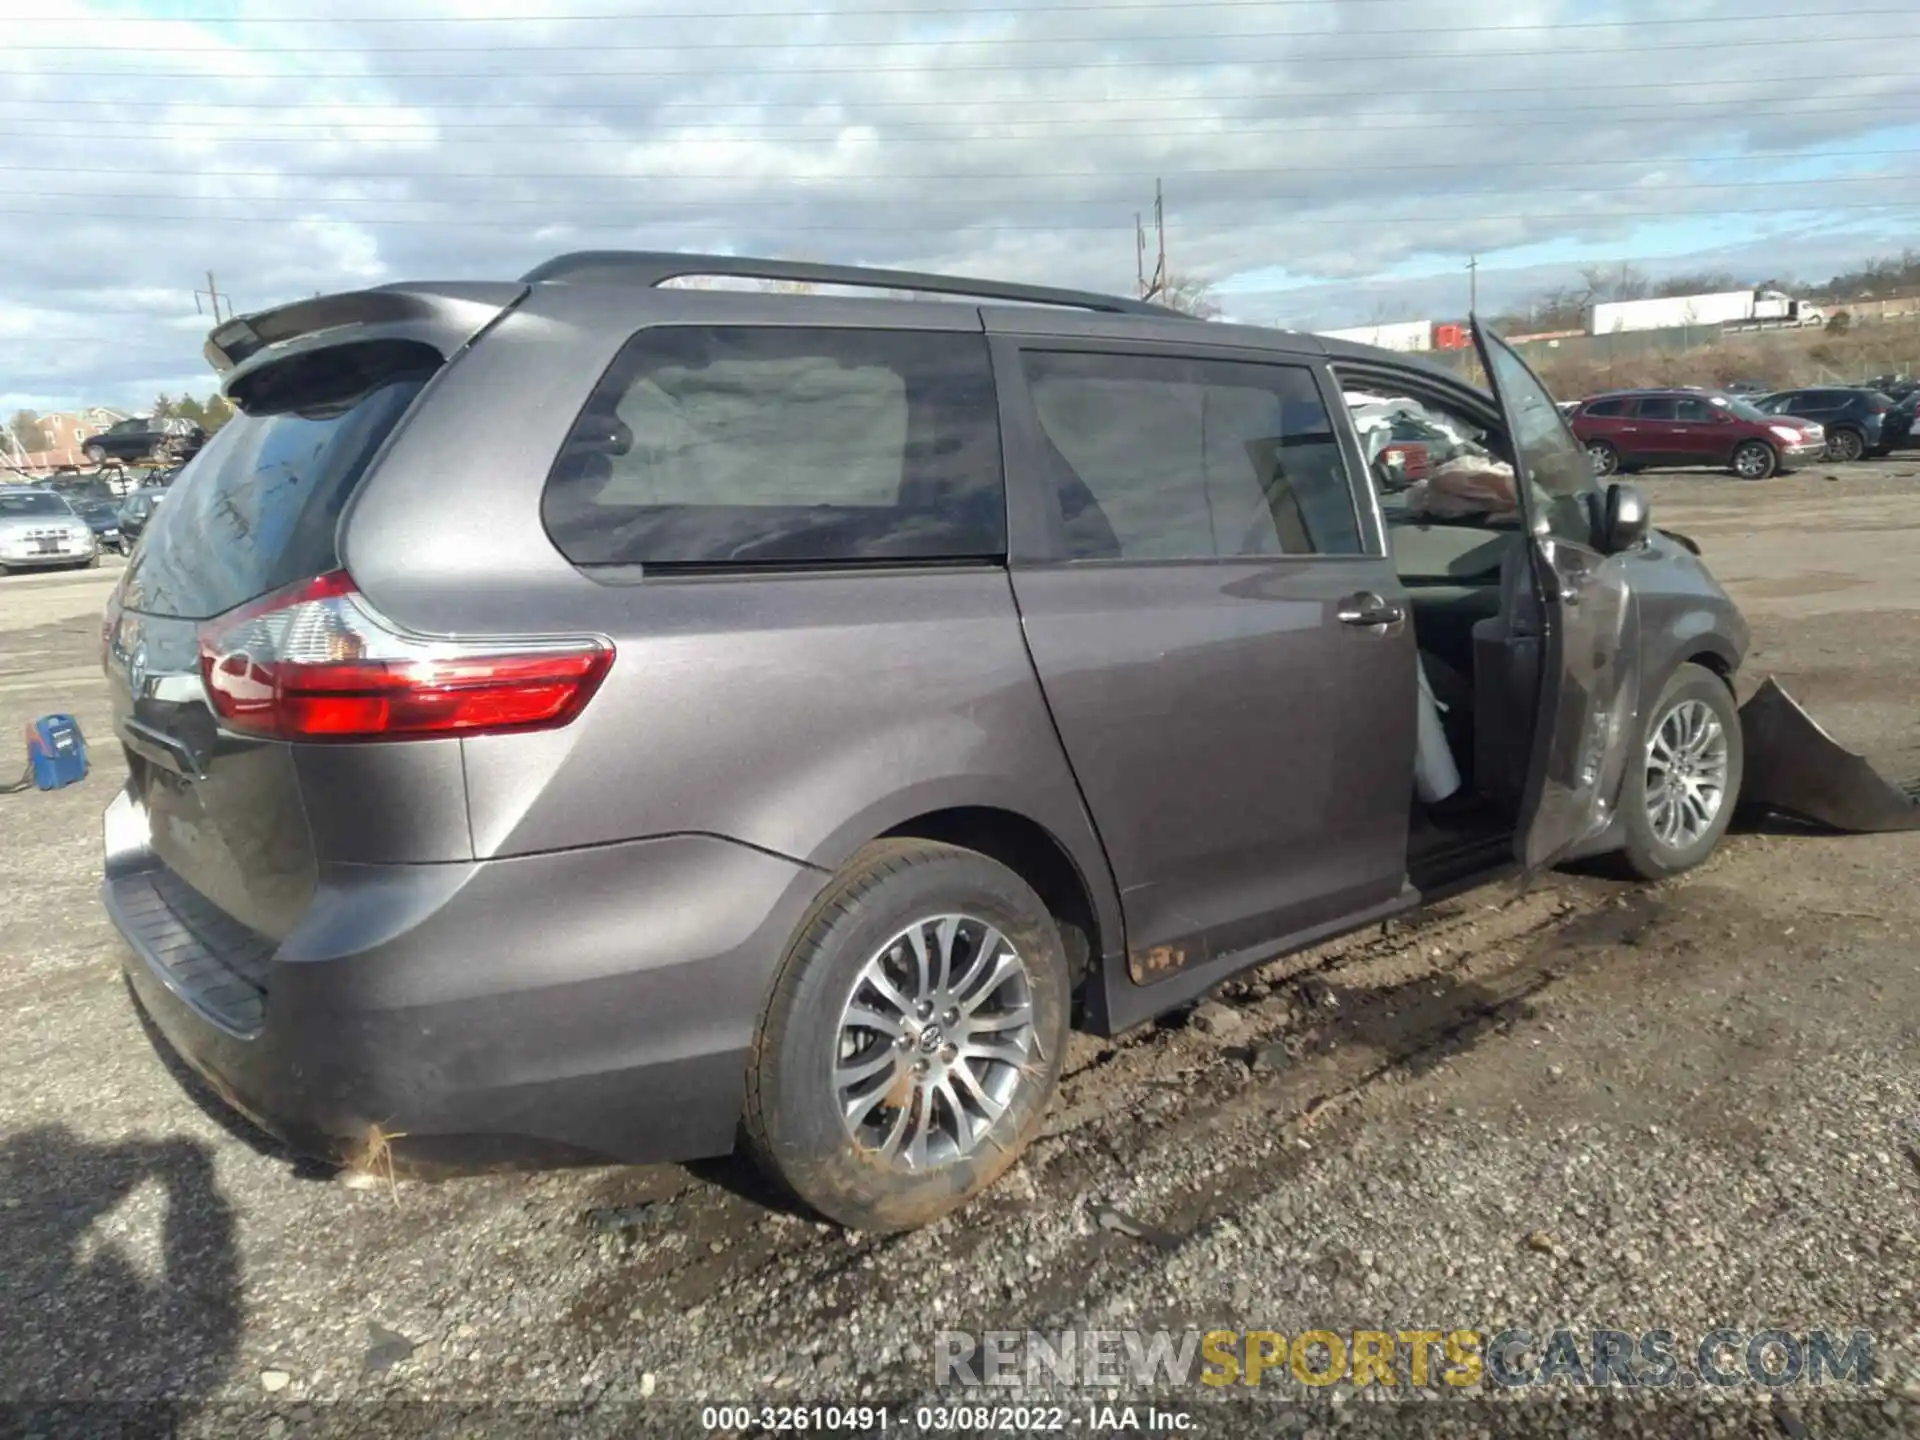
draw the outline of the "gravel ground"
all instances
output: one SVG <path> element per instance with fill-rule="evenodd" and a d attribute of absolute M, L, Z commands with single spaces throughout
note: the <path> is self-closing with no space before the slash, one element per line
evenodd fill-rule
<path fill-rule="evenodd" d="M 1627 885 L 1600 869 L 1467 893 L 1420 918 L 1267 966 L 1194 1014 L 1108 1045 L 1080 1039 L 1048 1134 L 985 1201 L 923 1232 L 885 1239 L 845 1235 L 792 1212 L 737 1163 L 364 1184 L 297 1163 L 213 1103 L 148 1043 L 118 976 L 119 946 L 97 905 L 98 817 L 120 765 L 99 745 L 94 779 L 68 791 L 10 797 L 0 864 L 7 899 L 0 1011 L 0 1404 L 95 1404 L 8 1414 L 0 1429 L 95 1430 L 155 1414 L 188 1433 L 550 1431 L 564 1406 L 572 1429 L 632 1434 L 701 1431 L 703 1402 L 890 1403 L 896 1430 L 932 1392 L 935 1333 L 1052 1327 L 1310 1330 L 1671 1328 L 1686 1346 L 1711 1328 L 1872 1331 L 1876 1373 L 1870 1387 L 1599 1392 L 1557 1388 L 1384 1405 L 1381 1393 L 1273 1384 L 1229 1402 L 1204 1387 L 1074 1394 L 1066 1429 L 1096 1432 L 1084 1406 L 1129 1398 L 1190 1415 L 1190 1434 L 1920 1434 L 1920 963 L 1914 952 L 1920 834 L 1866 838 L 1740 833 L 1702 871 L 1661 887 Z M 1658 518 L 1696 537 L 1754 621 L 1756 654 L 1747 683 L 1776 672 L 1836 734 L 1899 774 L 1917 773 L 1920 463 L 1881 462 L 1750 486 L 1699 476 L 1647 477 Z M 107 574 L 0 580 L 0 734 L 45 709 L 72 710 L 93 737 L 109 733 L 94 654 Z"/>

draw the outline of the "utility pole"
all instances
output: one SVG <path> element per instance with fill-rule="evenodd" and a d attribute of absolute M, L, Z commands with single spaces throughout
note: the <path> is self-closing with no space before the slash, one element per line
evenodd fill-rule
<path fill-rule="evenodd" d="M 1470 316 L 1477 312 L 1477 255 L 1471 255 L 1467 267 L 1470 280 L 1470 305 L 1469 312 Z"/>
<path fill-rule="evenodd" d="M 1151 299 L 1164 292 L 1168 282 L 1163 192 L 1161 180 L 1156 179 L 1154 210 L 1156 241 L 1156 262 L 1150 278 L 1145 270 L 1146 238 L 1140 215 L 1136 211 L 1136 241 L 1137 279 L 1140 298 Z"/>
<path fill-rule="evenodd" d="M 233 311 L 230 296 L 224 296 L 218 290 L 213 271 L 207 271 L 207 286 L 204 291 L 196 289 L 194 293 L 196 302 L 196 313 L 205 314 L 208 310 L 201 305 L 203 296 L 207 301 L 217 325 L 224 319 L 232 319 Z M 223 301 L 225 305 L 225 315 L 221 314 Z"/>

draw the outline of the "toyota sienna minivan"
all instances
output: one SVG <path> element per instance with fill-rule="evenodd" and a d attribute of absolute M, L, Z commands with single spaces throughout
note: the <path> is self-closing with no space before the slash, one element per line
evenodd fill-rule
<path fill-rule="evenodd" d="M 1492 395 L 1420 360 L 1329 339 L 1187 319 L 1139 301 L 996 282 L 734 258 L 590 252 L 549 261 L 517 283 L 413 283 L 307 300 L 217 325 L 205 348 L 237 413 L 179 475 L 109 602 L 102 649 L 129 778 L 105 816 L 105 892 L 138 1006 L 228 1103 L 299 1150 L 339 1157 L 380 1132 L 403 1154 L 507 1153 L 636 1161 L 696 1159 L 745 1145 L 802 1200 L 843 1224 L 885 1230 L 924 1224 L 989 1186 L 1040 1129 L 1074 1025 L 1110 1035 L 1187 1004 L 1239 971 L 1507 871 L 1610 850 L 1650 878 L 1698 865 L 1722 838 L 1741 784 L 1742 741 L 1731 687 L 1747 628 L 1690 546 L 1654 528 L 1633 486 L 1603 483 L 1540 382 L 1495 334 L 1477 330 Z M 830 296 L 680 286 L 703 275 L 832 285 Z"/>

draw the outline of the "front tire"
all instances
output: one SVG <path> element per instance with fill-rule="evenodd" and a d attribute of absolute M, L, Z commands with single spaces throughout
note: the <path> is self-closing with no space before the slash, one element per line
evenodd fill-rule
<path fill-rule="evenodd" d="M 97 445 L 89 445 L 84 448 L 83 453 L 88 460 L 97 468 L 103 466 L 107 458 L 105 450 Z"/>
<path fill-rule="evenodd" d="M 1748 440 L 1737 446 L 1731 457 L 1729 467 L 1732 473 L 1741 479 L 1755 481 L 1764 480 L 1772 476 L 1778 468 L 1778 456 L 1774 449 L 1764 441 Z"/>
<path fill-rule="evenodd" d="M 1678 669 L 1649 713 L 1622 791 L 1621 810 L 1625 834 L 1624 857 L 1630 869 L 1643 879 L 1659 881 L 1705 862 L 1725 834 L 1739 797 L 1744 765 L 1743 740 L 1735 699 L 1724 680 L 1703 666 L 1687 664 Z"/>
<path fill-rule="evenodd" d="M 761 1165 L 815 1211 L 850 1228 L 887 1233 L 922 1226 L 958 1208 L 990 1186 L 1036 1136 L 1059 1080 L 1068 1037 L 1071 996 L 1069 963 L 1058 928 L 1042 901 L 1018 875 L 983 855 L 948 845 L 905 839 L 878 842 L 855 855 L 809 912 L 783 960 L 749 1057 L 744 1123 L 749 1143 Z"/>
<path fill-rule="evenodd" d="M 1595 440 L 1587 444 L 1586 448 L 1592 463 L 1594 473 L 1597 477 L 1606 478 L 1619 473 L 1621 466 L 1619 454 L 1612 445 L 1605 441 Z"/>

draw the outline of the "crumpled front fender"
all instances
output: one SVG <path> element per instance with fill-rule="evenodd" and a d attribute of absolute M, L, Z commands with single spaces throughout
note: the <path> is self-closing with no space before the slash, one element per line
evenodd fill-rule
<path fill-rule="evenodd" d="M 1754 811 L 1768 811 L 1852 834 L 1920 829 L 1920 783 L 1888 781 L 1863 757 L 1842 747 L 1770 676 L 1740 709 L 1745 755 L 1740 805 Z"/>

